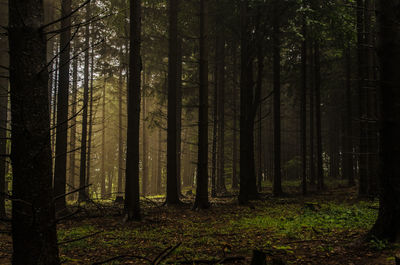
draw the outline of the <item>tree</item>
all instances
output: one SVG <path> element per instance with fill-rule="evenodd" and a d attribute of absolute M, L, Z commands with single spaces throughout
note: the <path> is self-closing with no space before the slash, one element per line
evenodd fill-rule
<path fill-rule="evenodd" d="M 8 72 L 6 68 L 0 68 L 0 218 L 4 217 L 6 213 L 5 210 L 5 197 L 3 193 L 6 192 L 6 173 L 7 151 L 7 122 L 8 96 L 8 89 L 9 85 L 8 78 Z M 8 55 L 7 51 L 8 47 L 7 42 L 7 38 L 2 37 L 0 40 L 0 47 L 3 47 L 0 51 L 0 66 L 7 67 L 9 63 Z M 8 15 L 7 8 L 5 8 L 0 11 L 0 25 L 5 27 L 7 24 Z M 8 3 L 4 3 L 5 5 Z"/>
<path fill-rule="evenodd" d="M 10 52 L 10 84 L 12 127 L 12 145 L 11 160 L 13 171 L 12 229 L 13 251 L 12 261 L 14 265 L 35 265 L 39 264 L 48 265 L 60 264 L 58 253 L 53 191 L 52 186 L 52 166 L 50 136 L 49 104 L 48 99 L 48 72 L 46 58 L 46 40 L 44 20 L 43 0 L 28 0 L 26 1 L 9 1 L 9 27 L 8 32 Z"/>
<path fill-rule="evenodd" d="M 85 29 L 85 44 L 84 67 L 84 78 L 83 105 L 82 124 L 80 162 L 79 195 L 78 200 L 81 202 L 87 200 L 87 188 L 84 187 L 89 183 L 86 182 L 87 166 L 87 142 L 88 126 L 87 122 L 88 118 L 89 100 L 89 57 L 90 35 L 89 22 L 91 14 L 91 4 L 89 3 L 86 7 L 86 21 L 87 23 Z"/>
<path fill-rule="evenodd" d="M 281 180 L 281 121 L 280 96 L 281 92 L 280 75 L 281 68 L 280 41 L 280 24 L 278 10 L 278 1 L 275 1 L 274 3 L 273 28 L 272 38 L 273 42 L 273 90 L 274 98 L 273 102 L 274 116 L 274 170 L 273 193 L 276 196 L 280 196 L 282 193 Z"/>
<path fill-rule="evenodd" d="M 177 97 L 178 75 L 178 8 L 179 4 L 178 0 L 171 0 L 169 3 L 169 49 L 168 72 L 168 97 L 167 144 L 167 187 L 166 204 L 176 204 L 180 203 L 178 189 L 177 177 L 178 173 L 177 162 Z"/>
<path fill-rule="evenodd" d="M 399 137 L 400 131 L 400 104 L 400 91 L 399 87 L 400 81 L 400 75 L 398 74 L 400 67 L 400 31 L 398 25 L 400 21 L 400 14 L 396 11 L 400 10 L 400 0 L 388 1 L 378 1 L 378 10 L 377 15 L 379 26 L 379 43 L 378 52 L 380 67 L 380 76 L 381 80 L 379 89 L 380 127 L 380 137 L 379 141 L 380 145 L 379 162 L 380 168 L 380 205 L 378 218 L 370 233 L 379 239 L 400 242 L 400 227 L 397 222 L 400 220 L 400 174 L 398 164 L 400 157 L 400 141 Z"/>
<path fill-rule="evenodd" d="M 71 0 L 61 1 L 61 17 L 66 17 L 61 22 L 61 28 L 63 29 L 60 35 L 60 52 L 59 83 L 57 103 L 57 115 L 56 138 L 55 167 L 54 178 L 54 193 L 56 197 L 66 193 L 66 176 L 67 150 L 68 128 L 68 106 L 69 84 L 70 53 L 71 33 L 70 26 L 71 28 L 71 18 L 69 15 L 71 12 Z M 55 202 L 56 211 L 60 211 L 66 208 L 66 196 L 62 196 Z"/>
<path fill-rule="evenodd" d="M 142 68 L 141 61 L 141 0 L 130 0 L 130 37 L 129 60 L 129 74 L 128 97 L 128 120 L 127 143 L 126 172 L 125 199 L 125 218 L 130 221 L 133 220 L 141 220 L 139 190 L 139 146 L 140 124 L 141 81 L 141 72 Z"/>
<path fill-rule="evenodd" d="M 199 88 L 199 118 L 198 149 L 197 182 L 195 202 L 193 208 L 206 209 L 210 207 L 208 199 L 208 55 L 207 42 L 208 38 L 207 34 L 208 30 L 208 0 L 200 0 L 200 40 L 199 38 L 200 52 L 199 79 L 200 83 Z"/>
<path fill-rule="evenodd" d="M 305 14 L 303 14 L 302 21 L 303 22 L 302 29 L 303 38 L 301 46 L 301 64 L 302 82 L 300 102 L 300 111 L 301 145 L 302 169 L 302 192 L 305 196 L 307 192 L 307 178 L 306 174 L 307 166 L 307 146 L 306 125 L 307 127 L 306 118 L 306 105 L 307 83 L 307 27 Z M 310 86 L 310 175 L 312 176 L 314 169 L 313 148 L 313 92 Z M 311 181 L 313 179 L 311 176 Z"/>

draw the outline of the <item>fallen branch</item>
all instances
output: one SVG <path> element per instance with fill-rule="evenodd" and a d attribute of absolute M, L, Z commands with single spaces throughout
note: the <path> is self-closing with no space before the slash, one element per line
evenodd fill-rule
<path fill-rule="evenodd" d="M 239 256 L 235 257 L 228 257 L 221 259 L 217 259 L 207 260 L 203 259 L 189 260 L 182 260 L 178 261 L 168 262 L 168 264 L 177 264 L 175 263 L 182 264 L 223 264 L 235 261 L 241 261 L 245 260 L 245 257 Z"/>
<path fill-rule="evenodd" d="M 179 243 L 173 247 L 171 248 L 170 249 L 165 255 L 161 256 L 157 262 L 156 263 L 154 260 L 152 264 L 156 265 L 160 264 L 160 262 L 167 258 L 170 254 L 182 244 L 182 242 Z"/>
<path fill-rule="evenodd" d="M 145 257 L 133 255 L 122 255 L 114 257 L 113 257 L 103 261 L 92 263 L 92 265 L 99 265 L 107 263 L 113 261 L 126 258 L 134 258 L 149 261 L 147 262 L 152 262 L 151 260 Z"/>
<path fill-rule="evenodd" d="M 88 238 L 92 237 L 98 234 L 103 233 L 103 231 L 101 231 L 88 235 L 75 239 L 68 240 L 64 241 L 58 243 L 58 245 L 61 245 L 70 243 L 82 240 Z"/>

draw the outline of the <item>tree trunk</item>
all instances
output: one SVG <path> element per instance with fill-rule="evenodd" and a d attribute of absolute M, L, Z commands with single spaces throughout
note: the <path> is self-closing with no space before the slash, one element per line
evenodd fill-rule
<path fill-rule="evenodd" d="M 399 88 L 400 80 L 399 70 L 400 68 L 400 31 L 398 25 L 400 18 L 400 14 L 396 11 L 400 10 L 400 0 L 388 1 L 380 0 L 377 15 L 379 26 L 379 45 L 378 52 L 380 64 L 380 74 L 381 80 L 379 89 L 380 131 L 379 135 L 380 151 L 379 155 L 380 193 L 380 206 L 378 218 L 371 232 L 376 237 L 382 240 L 387 240 L 395 242 L 400 242 L 400 227 L 397 222 L 400 220 L 400 175 L 398 163 L 400 160 L 400 141 L 399 137 L 400 131 L 400 92 Z"/>
<path fill-rule="evenodd" d="M 323 170 L 322 149 L 322 139 L 321 116 L 321 97 L 320 93 L 321 81 L 320 65 L 319 44 L 316 40 L 314 44 L 314 48 L 315 78 L 315 89 L 316 121 L 317 143 L 317 188 L 320 190 L 324 189 L 324 174 Z"/>
<path fill-rule="evenodd" d="M 123 194 L 123 189 L 122 185 L 123 177 L 123 135 L 122 137 L 123 129 L 122 118 L 123 114 L 122 105 L 123 81 L 123 77 L 122 73 L 123 69 L 121 65 L 120 67 L 119 78 L 119 87 L 118 98 L 119 96 L 118 105 L 118 122 L 119 126 L 118 130 L 119 134 L 118 139 L 118 185 L 117 190 L 118 188 L 118 192 L 117 196 L 122 196 Z M 111 185 L 110 183 L 107 185 Z"/>
<path fill-rule="evenodd" d="M 105 148 L 105 144 L 106 124 L 106 119 L 105 115 L 106 111 L 105 112 L 106 104 L 105 105 L 106 97 L 106 75 L 104 72 L 103 76 L 104 80 L 103 86 L 102 97 L 102 128 L 101 149 L 101 155 L 102 153 L 101 162 L 100 176 L 101 178 L 101 198 L 104 199 L 109 196 L 106 192 L 105 179 L 105 159 L 106 155 Z"/>
<path fill-rule="evenodd" d="M 178 195 L 181 196 L 182 194 L 182 189 L 181 184 L 182 186 L 181 165 L 182 142 L 182 39 L 180 36 L 178 39 L 177 63 L 177 73 L 178 71 L 177 78 L 177 106 L 176 104 L 177 110 L 177 183 Z"/>
<path fill-rule="evenodd" d="M 177 176 L 177 106 L 177 97 L 178 75 L 178 52 L 177 54 L 178 46 L 178 10 L 179 4 L 178 0 L 171 0 L 169 3 L 169 49 L 168 72 L 168 107 L 167 152 L 167 190 L 166 203 L 171 205 L 180 203 L 178 191 Z"/>
<path fill-rule="evenodd" d="M 86 177 L 87 169 L 86 170 L 87 162 L 87 125 L 89 102 L 89 55 L 90 37 L 90 33 L 89 24 L 87 24 L 85 31 L 85 47 L 86 49 L 84 59 L 85 66 L 84 67 L 84 79 L 83 106 L 82 123 L 81 144 L 80 167 L 80 171 L 79 186 L 80 190 L 79 191 L 78 201 L 82 202 L 87 199 L 87 188 L 82 188 L 87 185 L 86 181 Z M 91 4 L 89 3 L 86 7 L 86 20 L 89 21 L 91 14 Z"/>
<path fill-rule="evenodd" d="M 142 95 L 142 148 L 142 195 L 145 196 L 148 194 L 148 185 L 149 181 L 148 168 L 147 162 L 148 163 L 147 137 L 146 122 L 146 110 L 147 112 L 146 105 L 146 76 L 145 65 L 143 62 L 143 66 Z"/>
<path fill-rule="evenodd" d="M 125 197 L 125 212 L 127 220 L 141 220 L 139 190 L 139 146 L 140 124 L 140 109 L 141 93 L 140 89 L 141 85 L 141 19 L 141 0 L 130 0 L 130 42 L 129 65 L 129 80 L 128 103 L 128 120 L 127 143 L 126 172 Z"/>
<path fill-rule="evenodd" d="M 236 55 L 237 49 L 236 42 L 233 46 L 232 52 L 233 62 L 233 82 L 232 86 L 233 104 L 233 137 L 232 158 L 232 189 L 238 189 L 239 181 L 238 182 L 237 171 L 237 153 L 238 155 L 237 146 L 237 82 L 237 59 Z"/>
<path fill-rule="evenodd" d="M 343 169 L 343 173 L 344 177 L 348 179 L 348 184 L 350 187 L 355 185 L 353 170 L 353 140 L 352 111 L 352 103 L 351 80 L 351 58 L 350 47 L 347 47 L 345 53 L 346 82 L 345 101 L 346 107 L 345 115 L 344 120 L 345 118 L 344 135 L 344 146 Z"/>
<path fill-rule="evenodd" d="M 70 29 L 71 21 L 71 17 L 61 20 L 61 28 L 64 29 L 60 35 L 60 56 L 59 79 L 59 84 L 57 106 L 57 116 L 56 139 L 55 166 L 54 179 L 54 195 L 59 196 L 66 193 L 66 173 L 67 151 L 68 127 L 68 106 L 69 84 L 70 53 L 71 30 Z M 61 3 L 61 17 L 67 16 L 71 11 L 71 0 L 63 0 Z M 63 211 L 66 207 L 66 197 L 64 196 L 55 201 L 55 205 L 56 211 Z"/>
<path fill-rule="evenodd" d="M 217 178 L 217 153 L 218 121 L 218 98 L 217 75 L 218 77 L 217 67 L 215 67 L 214 76 L 214 83 L 213 104 L 213 125 L 212 146 L 212 158 L 211 179 L 211 196 L 216 198 L 217 194 L 216 180 Z"/>
<path fill-rule="evenodd" d="M 158 130 L 158 139 L 157 158 L 157 168 L 156 187 L 156 193 L 157 195 L 161 194 L 162 178 L 162 166 L 161 162 L 162 152 L 161 147 L 162 149 L 162 130 L 160 127 Z"/>
<path fill-rule="evenodd" d="M 12 229 L 13 250 L 12 261 L 13 265 L 53 265 L 60 264 L 58 253 L 55 215 L 54 200 L 52 185 L 52 169 L 48 91 L 48 72 L 46 58 L 46 36 L 43 29 L 43 0 L 27 0 L 25 1 L 9 1 L 9 28 L 8 32 L 10 52 L 10 84 L 12 127 L 12 146 L 11 159 L 13 171 Z"/>
<path fill-rule="evenodd" d="M 73 117 L 71 120 L 70 142 L 69 171 L 69 184 L 70 190 L 76 189 L 75 182 L 75 171 L 76 137 L 76 131 L 77 127 L 76 118 L 77 107 L 78 101 L 77 103 L 77 98 L 78 90 L 77 92 L 78 72 L 78 59 L 74 59 L 73 62 L 72 94 L 72 104 L 71 117 Z M 77 53 L 78 49 L 78 42 L 76 39 L 74 42 L 74 52 Z M 76 198 L 76 194 L 72 194 L 71 198 Z"/>
<path fill-rule="evenodd" d="M 199 79 L 200 83 L 199 90 L 199 128 L 198 140 L 199 138 L 198 148 L 197 185 L 195 202 L 193 208 L 204 209 L 209 208 L 210 205 L 208 199 L 208 51 L 207 46 L 208 34 L 208 0 L 200 0 L 200 52 Z"/>
<path fill-rule="evenodd" d="M 91 170 L 91 165 L 92 159 L 91 161 L 92 147 L 92 139 L 93 135 L 92 131 L 93 127 L 93 91 L 94 85 L 93 87 L 94 69 L 94 50 L 92 47 L 91 60 L 91 70 L 90 83 L 89 104 L 89 121 L 88 126 L 89 124 L 88 137 L 87 160 L 87 166 L 86 181 L 86 185 L 90 184 Z M 89 186 L 86 189 L 86 193 L 89 198 Z"/>
<path fill-rule="evenodd" d="M 219 35 L 219 40 L 217 49 L 218 51 L 218 58 L 217 62 L 218 74 L 218 81 L 217 79 L 218 87 L 218 102 L 219 100 L 218 109 L 218 136 L 218 163 L 217 170 L 218 168 L 217 181 L 217 192 L 222 194 L 226 193 L 225 178 L 225 150 L 224 146 L 225 140 L 224 133 L 225 135 L 225 125 L 224 127 L 225 119 L 225 109 L 224 105 L 225 101 L 225 41 L 223 29 L 218 29 L 221 31 L 217 34 Z"/>
<path fill-rule="evenodd" d="M 280 24 L 278 15 L 276 9 L 273 21 L 273 37 L 272 35 L 273 43 L 273 76 L 274 98 L 273 106 L 274 110 L 274 171 L 273 192 L 274 196 L 279 196 L 282 194 L 281 179 L 281 127 L 280 94 L 280 68 L 281 70 L 280 63 L 281 59 L 280 52 Z M 278 5 L 277 1 L 274 5 Z"/>
<path fill-rule="evenodd" d="M 0 218 L 4 218 L 6 213 L 5 208 L 5 197 L 3 192 L 6 192 L 6 163 L 8 162 L 6 157 L 7 153 L 7 123 L 8 102 L 9 80 L 5 77 L 9 75 L 9 73 L 6 69 L 0 68 Z M 0 40 L 0 47 L 2 47 L 2 50 L 0 50 L 0 65 L 5 67 L 9 67 L 9 56 L 7 52 L 8 50 L 8 45 L 7 38 L 3 37 Z M 8 1 L 4 3 L 4 8 L 0 12 L 0 25 L 7 26 L 8 14 Z"/>
<path fill-rule="evenodd" d="M 303 195 L 307 195 L 307 134 L 306 108 L 307 80 L 307 29 L 306 18 L 304 14 L 302 28 L 303 34 L 303 38 L 301 50 L 301 60 L 302 82 L 302 86 L 300 104 L 300 111 L 301 119 L 300 117 L 301 143 L 302 172 L 302 191 Z M 310 176 L 312 176 L 314 170 L 313 147 L 313 90 L 310 86 Z M 313 180 L 313 177 L 310 178 Z"/>
<path fill-rule="evenodd" d="M 360 122 L 359 127 L 359 157 L 359 196 L 366 196 L 368 191 L 368 175 L 368 158 L 367 154 L 368 150 L 367 128 L 368 124 L 366 121 L 366 102 L 365 79 L 365 46 L 364 11 L 365 11 L 364 0 L 357 0 L 357 39 L 358 77 L 359 109 L 359 118 Z"/>

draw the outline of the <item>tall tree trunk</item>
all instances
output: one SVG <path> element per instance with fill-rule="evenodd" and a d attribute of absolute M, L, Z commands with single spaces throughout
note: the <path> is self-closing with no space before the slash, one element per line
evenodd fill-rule
<path fill-rule="evenodd" d="M 400 242 L 400 226 L 397 224 L 400 219 L 400 175 L 398 161 L 400 161 L 400 141 L 399 137 L 400 131 L 400 92 L 399 88 L 400 80 L 399 69 L 400 71 L 400 32 L 398 24 L 400 20 L 400 0 L 387 1 L 379 0 L 377 16 L 379 25 L 379 45 L 378 52 L 380 64 L 380 76 L 381 80 L 379 89 L 380 131 L 379 135 L 380 151 L 379 155 L 380 193 L 380 206 L 378 218 L 371 232 L 376 237 L 382 240 L 389 240 L 395 242 Z"/>
<path fill-rule="evenodd" d="M 123 194 L 123 189 L 122 185 L 123 177 L 123 135 L 122 137 L 123 129 L 122 119 L 123 113 L 122 107 L 123 81 L 123 74 L 122 76 L 123 69 L 121 65 L 120 67 L 118 89 L 119 89 L 118 94 L 119 99 L 118 102 L 118 126 L 119 124 L 118 133 L 119 133 L 118 138 L 118 188 L 117 186 L 118 192 L 117 197 L 122 196 Z"/>
<path fill-rule="evenodd" d="M 106 116 L 105 118 L 106 110 L 105 112 L 106 105 L 105 100 L 106 102 L 106 77 L 105 72 L 103 77 L 104 79 L 102 95 L 102 128 L 101 149 L 101 155 L 102 153 L 101 162 L 100 176 L 101 178 L 101 198 L 104 199 L 109 195 L 107 193 L 106 195 L 105 176 L 105 158 L 106 154 L 105 149 L 105 145 L 106 125 Z"/>
<path fill-rule="evenodd" d="M 143 64 L 143 72 L 142 77 L 143 75 L 142 86 L 142 139 L 142 195 L 145 196 L 148 194 L 148 168 L 147 164 L 148 160 L 147 146 L 147 142 L 146 117 L 146 110 L 147 112 L 146 105 L 146 77 L 145 64 Z"/>
<path fill-rule="evenodd" d="M 126 172 L 125 197 L 125 212 L 127 220 L 141 220 L 139 189 L 139 146 L 140 124 L 140 111 L 141 93 L 140 89 L 141 85 L 141 6 L 141 0 L 130 0 L 130 41 L 129 64 L 129 80 L 128 103 L 128 120 L 127 143 Z"/>
<path fill-rule="evenodd" d="M 84 59 L 85 66 L 84 67 L 84 80 L 83 103 L 82 126 L 81 141 L 80 164 L 79 193 L 78 200 L 81 202 L 87 199 L 87 188 L 83 188 L 87 185 L 86 181 L 86 177 L 87 169 L 86 170 L 87 162 L 87 125 L 89 102 L 89 55 L 90 37 L 90 33 L 89 24 L 87 24 L 85 31 L 85 50 L 86 48 Z M 89 21 L 91 14 L 91 4 L 89 3 L 86 7 L 86 20 Z"/>
<path fill-rule="evenodd" d="M 364 0 L 357 0 L 357 51 L 358 77 L 359 109 L 359 118 L 360 122 L 359 127 L 359 162 L 359 195 L 363 196 L 367 195 L 368 189 L 368 158 L 367 154 L 368 150 L 367 128 L 368 124 L 366 121 L 366 102 L 365 79 L 365 46 L 364 11 L 365 11 Z"/>
<path fill-rule="evenodd" d="M 306 19 L 307 19 L 303 13 L 303 23 L 302 28 L 303 34 L 303 38 L 301 50 L 301 60 L 302 82 L 302 86 L 300 104 L 300 113 L 301 117 L 300 121 L 301 139 L 301 148 L 302 170 L 302 191 L 303 195 L 307 195 L 307 174 L 306 176 L 307 168 L 307 137 L 306 132 L 307 128 L 306 113 L 306 105 L 307 83 L 307 28 Z M 310 86 L 310 176 L 312 176 L 314 171 L 313 146 L 313 103 L 313 92 Z"/>
<path fill-rule="evenodd" d="M 280 94 L 280 68 L 281 70 L 280 63 L 281 59 L 280 52 L 280 24 L 278 15 L 276 9 L 274 13 L 273 24 L 273 76 L 274 98 L 273 109 L 274 107 L 274 171 L 273 192 L 274 196 L 279 196 L 282 194 L 281 177 L 281 127 Z M 278 2 L 275 2 L 275 5 L 278 5 Z"/>
<path fill-rule="evenodd" d="M 178 81 L 177 88 L 177 131 L 177 187 L 179 196 L 183 195 L 182 194 L 182 189 L 181 184 L 182 186 L 181 165 L 182 142 L 182 38 L 178 36 L 178 40 L 177 63 L 177 73 L 178 71 L 177 78 L 177 83 Z"/>
<path fill-rule="evenodd" d="M 225 176 L 225 136 L 224 138 L 225 130 L 225 90 L 225 42 L 224 29 L 222 26 L 223 22 L 222 19 L 216 19 L 219 21 L 219 25 L 217 25 L 218 36 L 217 37 L 217 45 L 216 49 L 217 53 L 217 69 L 218 73 L 217 77 L 218 95 L 218 145 L 218 163 L 217 170 L 218 168 L 217 181 L 217 193 L 226 193 Z M 222 5 L 221 0 L 216 5 Z M 218 9 L 220 10 L 224 7 L 222 6 Z"/>
<path fill-rule="evenodd" d="M 72 96 L 71 125 L 70 138 L 69 142 L 70 146 L 69 165 L 69 184 L 70 190 L 74 190 L 76 188 L 75 183 L 75 171 L 76 165 L 75 167 L 76 141 L 76 131 L 77 127 L 76 118 L 77 107 L 78 101 L 77 103 L 77 98 L 78 90 L 77 92 L 78 72 L 78 59 L 74 59 L 72 69 L 73 67 L 72 88 Z M 77 53 L 78 49 L 78 42 L 76 39 L 74 42 L 74 53 Z M 76 199 L 75 193 L 71 197 Z"/>
<path fill-rule="evenodd" d="M 88 136 L 87 159 L 87 166 L 86 181 L 86 185 L 90 185 L 91 170 L 91 166 L 92 158 L 91 160 L 92 148 L 92 139 L 93 135 L 92 131 L 93 127 L 93 91 L 94 85 L 93 87 L 94 71 L 94 50 L 92 47 L 91 60 L 91 66 L 90 83 L 89 104 L 89 120 L 88 127 L 89 125 Z M 86 194 L 89 196 L 89 186 L 86 188 L 87 192 Z"/>
<path fill-rule="evenodd" d="M 162 155 L 162 149 L 161 151 L 162 145 L 162 130 L 160 127 L 158 130 L 158 139 L 157 158 L 157 168 L 156 187 L 156 194 L 161 194 L 162 178 L 162 165 L 161 161 Z"/>
<path fill-rule="evenodd" d="M 198 140 L 199 138 L 198 148 L 197 185 L 195 202 L 193 208 L 204 209 L 210 206 L 208 198 L 208 50 L 207 46 L 208 34 L 208 0 L 200 0 L 200 52 L 199 79 L 200 83 L 199 90 L 199 127 Z"/>
<path fill-rule="evenodd" d="M 5 208 L 5 197 L 3 193 L 6 192 L 6 176 L 7 150 L 7 123 L 8 102 L 9 80 L 5 77 L 9 75 L 9 72 L 4 68 L 0 68 L 0 218 L 4 218 L 6 213 Z M 7 38 L 3 37 L 0 40 L 0 47 L 2 47 L 0 51 L 0 65 L 5 67 L 9 67 L 8 42 Z M 0 25 L 7 26 L 8 14 L 8 1 L 4 1 L 4 8 L 0 12 Z"/>
<path fill-rule="evenodd" d="M 239 181 L 238 182 L 237 171 L 237 153 L 238 155 L 237 146 L 237 57 L 236 55 L 237 51 L 237 47 L 236 42 L 233 46 L 232 52 L 233 62 L 233 82 L 232 86 L 233 104 L 233 137 L 232 158 L 232 189 L 238 189 Z"/>
<path fill-rule="evenodd" d="M 375 76 L 374 55 L 375 57 L 374 40 L 374 35 L 373 33 L 375 30 L 372 24 L 375 5 L 373 0 L 365 0 L 365 42 L 366 46 L 365 51 L 366 64 L 367 70 L 366 68 L 365 92 L 367 93 L 366 98 L 366 110 L 368 143 L 368 170 L 367 174 L 368 182 L 368 189 L 367 191 L 368 195 L 374 197 L 378 195 L 378 163 L 377 165 L 378 142 L 377 113 L 377 98 Z"/>
<path fill-rule="evenodd" d="M 169 49 L 168 72 L 168 107 L 167 152 L 167 189 L 166 204 L 176 204 L 180 203 L 178 190 L 177 177 L 177 106 L 176 108 L 177 100 L 178 72 L 178 52 L 177 54 L 178 46 L 178 12 L 179 4 L 178 0 L 171 0 L 169 3 Z"/>
<path fill-rule="evenodd" d="M 216 185 L 217 175 L 217 153 L 218 121 L 218 93 L 217 78 L 218 74 L 216 64 L 215 62 L 214 77 L 214 81 L 213 102 L 213 125 L 212 146 L 212 156 L 211 161 L 212 159 L 211 178 L 211 194 L 212 198 L 217 196 L 217 189 Z"/>
<path fill-rule="evenodd" d="M 10 83 L 12 130 L 12 146 L 11 159 L 13 171 L 12 229 L 13 250 L 12 261 L 13 265 L 55 265 L 60 264 L 58 253 L 55 215 L 54 200 L 52 185 L 52 169 L 48 91 L 48 72 L 46 58 L 46 36 L 43 28 L 43 0 L 27 0 L 25 1 L 9 1 L 9 28 L 8 32 L 10 52 Z"/>
<path fill-rule="evenodd" d="M 343 169 L 343 174 L 345 178 L 347 178 L 349 186 L 354 186 L 355 184 L 353 170 L 353 140 L 352 111 L 352 103 L 351 80 L 351 57 L 350 46 L 346 47 L 345 56 L 346 80 L 345 102 L 346 106 L 345 115 L 344 120 L 345 118 L 344 135 L 344 146 Z"/>
<path fill-rule="evenodd" d="M 61 28 L 67 30 L 63 30 L 60 35 L 60 56 L 59 79 L 59 84 L 57 106 L 57 116 L 56 139 L 55 166 L 54 179 L 54 196 L 62 196 L 57 200 L 55 202 L 56 211 L 60 211 L 66 209 L 66 197 L 61 195 L 66 194 L 66 176 L 67 150 L 68 128 L 68 106 L 69 84 L 70 53 L 71 32 L 70 30 L 71 22 L 71 18 L 67 17 L 61 21 Z M 61 17 L 65 17 L 71 13 L 71 0 L 63 0 L 61 3 Z"/>
<path fill-rule="evenodd" d="M 322 149 L 322 143 L 321 108 L 321 99 L 320 90 L 321 84 L 320 61 L 320 57 L 319 44 L 316 40 L 314 44 L 314 48 L 315 78 L 315 89 L 316 121 L 317 143 L 317 188 L 321 191 L 324 187 L 324 174 L 323 170 Z"/>

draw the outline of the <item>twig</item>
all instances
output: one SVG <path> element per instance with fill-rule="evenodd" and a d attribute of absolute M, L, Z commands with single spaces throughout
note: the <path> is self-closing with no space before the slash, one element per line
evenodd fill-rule
<path fill-rule="evenodd" d="M 61 245 L 70 243 L 78 241 L 94 236 L 98 234 L 103 233 L 103 231 L 101 231 L 88 235 L 75 239 L 68 240 L 64 241 L 58 243 L 58 245 Z"/>
<path fill-rule="evenodd" d="M 92 263 L 92 265 L 99 265 L 107 263 L 111 261 L 112 261 L 125 258 L 135 258 L 145 260 L 149 262 L 153 262 L 151 260 L 145 257 L 133 255 L 121 255 L 119 256 L 113 257 L 103 261 Z"/>
<path fill-rule="evenodd" d="M 166 258 L 176 249 L 183 243 L 181 242 L 180 242 L 172 248 L 164 255 L 155 263 L 153 263 L 151 264 L 157 265 Z"/>

